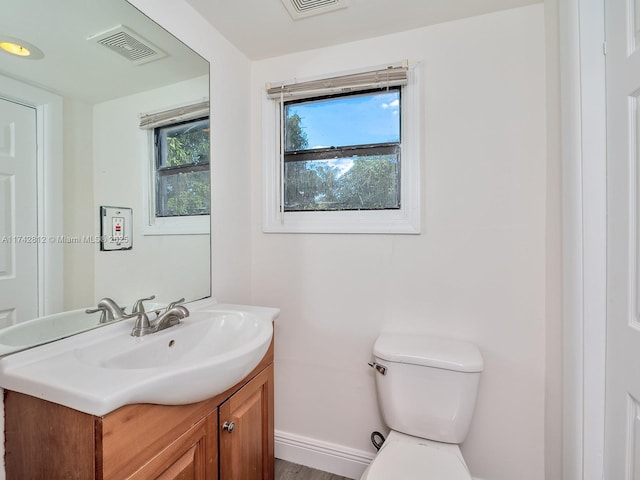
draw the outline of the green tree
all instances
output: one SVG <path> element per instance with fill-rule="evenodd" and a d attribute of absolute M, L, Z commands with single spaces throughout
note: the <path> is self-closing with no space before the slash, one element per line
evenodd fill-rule
<path fill-rule="evenodd" d="M 166 209 L 170 216 L 182 216 L 208 214 L 210 210 L 210 193 L 209 170 L 197 172 L 182 172 L 175 175 L 168 176 L 166 185 L 167 197 L 166 199 L 167 203 Z"/>
<path fill-rule="evenodd" d="M 303 150 L 308 148 L 308 136 L 302 124 L 302 118 L 296 113 L 291 114 L 291 111 L 288 107 L 286 111 L 287 112 L 285 128 L 285 151 L 290 151 Z"/>
<path fill-rule="evenodd" d="M 286 182 L 285 183 L 285 203 L 289 209 L 300 210 L 306 210 L 311 209 L 311 206 L 315 205 L 315 197 L 319 181 L 317 174 L 312 170 L 308 168 L 306 162 L 288 162 L 285 167 Z"/>
<path fill-rule="evenodd" d="M 318 181 L 317 176 L 313 171 L 308 169 L 306 162 L 301 162 L 294 161 L 287 162 L 285 170 L 286 179 L 285 186 L 285 203 L 288 208 L 297 210 L 308 209 L 310 205 L 314 205 L 315 192 L 318 187 Z M 302 150 L 308 148 L 308 136 L 302 125 L 302 118 L 287 107 L 286 112 L 285 135 L 285 151 L 293 151 Z"/>
<path fill-rule="evenodd" d="M 287 161 L 285 167 L 285 209 L 290 210 L 347 210 L 399 208 L 398 164 L 396 155 L 356 156 L 351 168 L 343 174 L 338 167 L 323 160 Z M 308 136 L 302 123 L 302 118 L 287 108 L 285 131 L 285 152 L 308 149 Z"/>
<path fill-rule="evenodd" d="M 343 209 L 375 209 L 398 208 L 398 173 L 396 156 L 381 155 L 369 157 L 360 157 L 355 160 L 353 165 L 340 179 L 338 198 Z"/>
<path fill-rule="evenodd" d="M 165 166 L 171 170 L 171 174 L 160 176 L 159 181 L 159 187 L 164 194 L 157 199 L 165 204 L 159 210 L 158 215 L 163 216 L 182 216 L 208 214 L 210 210 L 210 184 L 208 164 L 210 155 L 209 130 L 208 126 L 204 128 L 198 128 L 179 130 L 166 138 L 166 153 Z"/>
<path fill-rule="evenodd" d="M 167 137 L 167 151 L 166 166 L 171 167 L 207 163 L 209 163 L 209 135 L 208 130 L 198 130 L 181 133 Z"/>
<path fill-rule="evenodd" d="M 334 209 L 338 200 L 337 193 L 340 185 L 337 177 L 339 170 L 335 167 L 329 165 L 323 160 L 303 162 L 287 162 L 285 172 L 286 177 L 285 186 L 285 204 L 288 210 L 311 210 Z"/>

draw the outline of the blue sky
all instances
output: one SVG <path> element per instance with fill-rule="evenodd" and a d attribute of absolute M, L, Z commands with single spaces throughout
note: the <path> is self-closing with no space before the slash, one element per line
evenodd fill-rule
<path fill-rule="evenodd" d="M 289 116 L 297 113 L 302 119 L 301 124 L 308 137 L 309 148 L 382 143 L 399 141 L 400 132 L 399 111 L 399 93 L 396 89 L 389 92 L 358 95 L 289 105 L 287 113 Z"/>

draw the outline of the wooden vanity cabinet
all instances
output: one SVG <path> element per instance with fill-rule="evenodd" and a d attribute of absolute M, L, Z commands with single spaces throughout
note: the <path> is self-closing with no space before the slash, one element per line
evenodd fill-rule
<path fill-rule="evenodd" d="M 220 479 L 245 480 L 254 480 L 273 479 L 274 474 L 273 409 L 271 408 L 273 391 L 273 367 L 269 366 L 226 401 L 219 408 L 219 425 Z"/>
<path fill-rule="evenodd" d="M 218 478 L 216 452 L 216 415 L 208 415 L 156 455 L 147 463 L 140 468 L 134 473 L 123 477 L 119 475 L 112 475 L 104 478 L 127 478 L 133 480 L 161 479 L 166 480 L 203 480 L 211 478 Z"/>
<path fill-rule="evenodd" d="M 220 395 L 196 404 L 172 406 L 149 404 L 127 405 L 103 417 L 94 416 L 30 396 L 5 390 L 5 463 L 8 480 L 50 479 L 141 480 L 274 480 L 273 357 L 273 344 L 264 359 L 244 380 Z"/>

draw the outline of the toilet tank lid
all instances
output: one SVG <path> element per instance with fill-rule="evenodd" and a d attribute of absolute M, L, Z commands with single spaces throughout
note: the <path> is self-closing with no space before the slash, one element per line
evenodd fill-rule
<path fill-rule="evenodd" d="M 483 359 L 477 346 L 470 342 L 445 338 L 424 334 L 396 333 L 382 333 L 375 342 L 373 352 L 375 356 L 388 361 L 426 366 L 462 372 L 481 372 L 483 368 Z"/>

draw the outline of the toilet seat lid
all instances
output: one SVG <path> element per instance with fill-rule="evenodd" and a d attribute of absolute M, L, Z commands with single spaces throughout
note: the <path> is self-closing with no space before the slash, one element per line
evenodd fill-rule
<path fill-rule="evenodd" d="M 471 480 L 471 475 L 459 457 L 446 451 L 424 444 L 415 444 L 394 441 L 384 445 L 368 469 L 366 480 L 391 480 L 395 479 L 412 480 Z"/>

